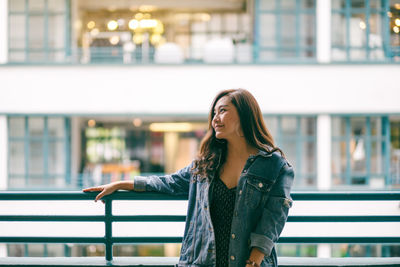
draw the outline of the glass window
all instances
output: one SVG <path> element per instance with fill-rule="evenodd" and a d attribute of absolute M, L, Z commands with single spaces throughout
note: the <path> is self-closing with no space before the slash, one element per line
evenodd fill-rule
<path fill-rule="evenodd" d="M 26 19 L 24 15 L 12 15 L 14 16 L 10 16 L 10 24 L 9 41 L 9 46 L 16 50 L 19 49 L 25 49 L 26 43 L 25 37 L 26 35 Z"/>
<path fill-rule="evenodd" d="M 331 253 L 332 257 L 394 257 L 398 256 L 398 252 L 399 248 L 398 245 L 384 245 L 356 244 L 331 244 Z"/>
<path fill-rule="evenodd" d="M 66 172 L 65 165 L 65 153 L 62 152 L 65 151 L 65 145 L 63 142 L 55 141 L 51 141 L 50 143 L 49 141 L 49 146 L 48 165 L 49 173 L 54 174 L 62 175 Z"/>
<path fill-rule="evenodd" d="M 9 156 L 10 154 L 9 161 L 9 173 L 15 175 L 24 175 L 25 173 L 25 152 L 24 154 L 25 149 L 24 142 L 16 141 L 15 142 L 11 142 L 9 148 Z"/>
<path fill-rule="evenodd" d="M 314 60 L 316 47 L 315 40 L 315 8 L 316 6 L 315 1 L 297 0 L 272 1 L 270 0 L 261 0 L 256 2 L 255 12 L 256 34 L 255 38 L 256 60 L 263 62 L 273 61 L 280 58 L 289 59 Z"/>
<path fill-rule="evenodd" d="M 267 116 L 265 119 L 266 126 L 274 138 L 277 146 L 282 149 L 286 157 L 293 166 L 295 170 L 295 174 L 296 178 L 294 184 L 295 188 L 300 189 L 308 189 L 316 187 L 316 117 L 284 116 Z"/>
<path fill-rule="evenodd" d="M 56 12 L 63 13 L 65 10 L 68 3 L 64 0 L 49 0 L 47 3 L 48 6 L 47 7 L 50 12 Z"/>
<path fill-rule="evenodd" d="M 44 117 L 40 116 L 30 117 L 15 116 L 9 118 L 8 122 L 9 136 L 9 187 L 21 189 L 32 188 L 51 188 L 63 187 L 69 179 L 69 166 L 67 166 L 67 160 L 69 156 L 69 135 L 68 131 L 69 119 L 58 117 Z"/>
<path fill-rule="evenodd" d="M 65 51 L 63 49 L 65 45 L 66 39 L 65 31 L 59 30 L 63 28 L 65 23 L 65 19 L 64 15 L 53 15 L 48 18 L 49 22 L 48 29 L 48 45 L 50 49 L 57 49 L 63 51 Z"/>
<path fill-rule="evenodd" d="M 13 1 L 9 1 L 9 8 L 11 12 L 23 12 L 25 9 L 25 2 L 27 1 L 23 0 L 11 0 Z"/>
<path fill-rule="evenodd" d="M 18 118 L 10 118 L 9 121 L 9 131 L 11 136 L 16 137 L 23 137 L 25 134 L 25 120 L 24 118 L 20 118 L 16 117 Z"/>
<path fill-rule="evenodd" d="M 82 156 L 82 172 L 81 183 L 86 186 L 118 180 L 125 180 L 130 179 L 137 175 L 172 173 L 188 165 L 196 156 L 200 142 L 207 130 L 208 124 L 203 121 L 194 121 L 174 122 L 174 119 L 155 122 L 151 120 L 140 118 L 135 118 L 133 122 L 129 119 L 120 118 L 115 122 L 109 121 L 99 117 L 100 120 L 88 119 L 86 128 L 82 129 L 84 133 L 82 142 L 83 146 L 83 151 L 87 151 Z M 182 129 L 183 124 L 186 128 L 189 124 L 191 129 Z"/>
<path fill-rule="evenodd" d="M 30 141 L 29 144 L 29 155 L 28 159 L 29 163 L 29 170 L 28 174 L 31 175 L 39 175 L 44 173 L 44 156 L 43 145 L 43 141 Z"/>
<path fill-rule="evenodd" d="M 71 26 L 68 25 L 69 17 L 69 11 L 68 0 L 9 0 L 9 62 L 65 62 L 70 47 L 68 37 L 69 31 Z"/>
<path fill-rule="evenodd" d="M 286 244 L 281 243 L 277 244 L 277 253 L 279 257 L 317 257 L 317 245 L 313 244 Z"/>
<path fill-rule="evenodd" d="M 332 165 L 333 187 L 343 186 L 358 185 L 366 186 L 372 188 L 383 188 L 386 186 L 391 186 L 389 179 L 389 163 L 386 161 L 389 155 L 388 130 L 390 128 L 387 117 L 370 117 L 372 116 L 360 117 L 356 116 L 348 117 L 337 116 L 332 118 Z"/>
<path fill-rule="evenodd" d="M 45 0 L 30 0 L 29 2 L 28 0 L 29 11 L 39 11 L 39 12 L 44 10 L 45 8 Z"/>
<path fill-rule="evenodd" d="M 106 0 L 100 5 L 93 2 L 78 1 L 79 14 L 76 23 L 82 24 L 78 30 L 76 43 L 81 53 L 80 62 L 88 63 L 99 62 L 109 62 L 114 59 L 122 63 L 143 63 L 147 62 L 164 63 L 194 62 L 217 63 L 249 62 L 252 57 L 252 33 L 253 29 L 250 14 L 249 2 L 244 0 L 229 3 L 223 0 L 207 1 L 200 1 L 194 5 L 187 1 L 163 1 L 152 6 L 138 5 L 132 5 L 128 1 L 119 4 L 117 10 L 110 10 L 102 7 L 115 5 L 112 0 Z M 109 53 L 117 48 L 121 48 L 119 52 Z"/>
<path fill-rule="evenodd" d="M 389 56 L 396 62 L 400 61 L 400 1 L 398 0 L 392 0 L 386 2 L 390 2 L 389 7 L 389 9 L 387 15 L 387 20 L 389 21 L 384 21 L 385 25 L 389 24 L 388 35 L 390 36 L 388 41 L 390 44 Z"/>
<path fill-rule="evenodd" d="M 43 136 L 44 132 L 44 118 L 40 117 L 32 117 L 28 119 L 29 126 L 28 124 L 29 129 L 29 133 L 30 137 L 39 137 Z"/>
<path fill-rule="evenodd" d="M 390 152 L 390 182 L 392 186 L 396 188 L 400 188 L 400 116 L 394 116 L 390 118 L 390 145 L 391 143 Z M 379 165 L 378 165 L 377 169 L 381 166 Z M 375 152 L 379 154 L 379 151 Z"/>
<path fill-rule="evenodd" d="M 332 0 L 332 27 L 331 31 L 332 49 L 332 61 L 364 61 L 368 60 L 375 61 L 379 61 L 391 59 L 399 59 L 399 52 L 398 48 L 400 44 L 397 37 L 400 28 L 396 26 L 396 19 L 400 13 L 395 7 L 395 1 L 377 0 L 368 1 L 360 0 Z"/>
<path fill-rule="evenodd" d="M 61 138 L 65 136 L 65 120 L 61 118 L 48 118 L 48 135 L 51 137 L 57 138 Z"/>

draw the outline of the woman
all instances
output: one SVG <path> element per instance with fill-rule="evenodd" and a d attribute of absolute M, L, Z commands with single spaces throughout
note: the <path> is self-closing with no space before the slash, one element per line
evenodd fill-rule
<path fill-rule="evenodd" d="M 96 201 L 119 189 L 142 191 L 156 191 L 171 194 L 188 194 L 188 208 L 180 258 L 178 266 L 241 266 L 277 266 L 277 258 L 274 246 L 285 224 L 292 201 L 290 197 L 290 190 L 294 176 L 293 168 L 285 158 L 282 151 L 274 145 L 273 138 L 265 126 L 258 103 L 248 91 L 243 89 L 221 91 L 213 101 L 209 117 L 209 129 L 201 144 L 199 155 L 190 165 L 171 175 L 143 177 L 135 177 L 133 181 L 122 181 L 87 189 L 83 191 L 102 191 L 96 196 Z"/>

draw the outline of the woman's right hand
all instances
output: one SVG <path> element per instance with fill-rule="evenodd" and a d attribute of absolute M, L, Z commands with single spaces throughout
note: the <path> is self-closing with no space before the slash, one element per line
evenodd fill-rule
<path fill-rule="evenodd" d="M 96 196 L 95 201 L 96 202 L 105 196 L 111 194 L 119 189 L 118 182 L 114 182 L 116 183 L 113 183 L 102 185 L 95 187 L 87 188 L 83 189 L 83 192 L 94 192 L 99 191 L 100 193 Z"/>

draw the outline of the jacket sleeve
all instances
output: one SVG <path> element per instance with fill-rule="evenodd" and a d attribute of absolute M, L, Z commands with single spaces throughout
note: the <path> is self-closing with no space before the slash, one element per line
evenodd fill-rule
<path fill-rule="evenodd" d="M 256 226 L 255 231 L 250 234 L 250 247 L 256 247 L 268 257 L 271 253 L 272 249 L 279 238 L 287 219 L 289 210 L 293 202 L 290 196 L 290 192 L 294 177 L 294 172 L 292 166 L 286 162 L 281 168 L 277 179 L 270 191 L 268 200 L 263 208 L 262 214 L 260 219 Z"/>
<path fill-rule="evenodd" d="M 193 161 L 191 164 L 173 174 L 161 176 L 138 176 L 134 177 L 134 191 L 153 191 L 177 195 L 187 195 L 189 190 L 189 186 L 192 174 Z"/>

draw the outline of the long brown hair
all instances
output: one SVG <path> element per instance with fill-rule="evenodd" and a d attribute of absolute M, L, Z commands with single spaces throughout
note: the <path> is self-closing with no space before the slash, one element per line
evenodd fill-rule
<path fill-rule="evenodd" d="M 223 139 L 217 139 L 215 135 L 215 131 L 211 124 L 215 114 L 214 108 L 219 99 L 225 96 L 229 97 L 231 102 L 236 108 L 238 113 L 243 134 L 248 144 L 260 150 L 271 153 L 274 151 L 278 151 L 284 156 L 283 152 L 279 148 L 275 146 L 273 138 L 269 131 L 265 125 L 261 111 L 261 110 L 254 96 L 248 91 L 244 89 L 228 89 L 220 92 L 213 100 L 208 120 L 208 131 L 201 142 L 198 156 L 194 162 L 194 166 L 195 174 L 200 176 L 202 178 L 210 178 L 222 167 L 226 159 L 227 151 L 227 142 Z"/>

